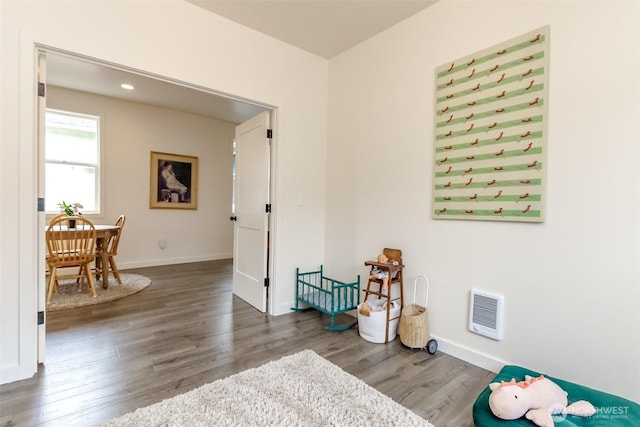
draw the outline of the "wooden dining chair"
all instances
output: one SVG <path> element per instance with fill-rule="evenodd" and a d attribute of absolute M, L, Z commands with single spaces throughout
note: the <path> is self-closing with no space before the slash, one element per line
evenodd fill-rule
<path fill-rule="evenodd" d="M 52 219 L 46 231 L 47 254 L 46 261 L 49 268 L 49 278 L 47 302 L 51 300 L 53 293 L 58 291 L 59 280 L 78 278 L 87 279 L 93 297 L 97 296 L 90 264 L 95 260 L 96 232 L 95 227 L 92 222 L 83 216 L 69 216 L 62 214 Z M 60 269 L 72 268 L 77 271 L 74 275 L 69 273 L 61 274 Z"/>
<path fill-rule="evenodd" d="M 110 237 L 104 248 L 108 256 L 108 266 L 96 266 L 96 277 L 103 276 L 103 280 L 108 280 L 108 275 L 110 271 L 119 284 L 122 284 L 121 278 L 117 266 L 115 259 L 118 249 L 121 236 L 126 220 L 125 215 L 120 215 L 114 224 L 119 227 L 119 228 L 116 234 Z"/>

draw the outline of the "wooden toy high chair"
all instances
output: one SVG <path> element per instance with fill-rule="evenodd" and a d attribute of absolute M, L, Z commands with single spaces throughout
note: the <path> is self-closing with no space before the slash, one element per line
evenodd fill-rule
<path fill-rule="evenodd" d="M 383 293 L 383 279 L 375 278 L 369 278 L 366 289 L 362 290 L 365 294 L 364 301 L 367 301 L 370 295 L 374 295 L 381 299 L 386 299 L 386 322 L 385 343 L 389 343 L 389 334 L 390 322 L 400 318 L 401 314 L 396 317 L 391 318 L 390 313 L 394 301 L 399 301 L 401 308 L 399 313 L 401 313 L 403 306 L 403 272 L 402 251 L 398 249 L 384 248 L 383 253 L 388 259 L 397 261 L 399 265 L 380 263 L 376 261 L 366 261 L 364 265 L 388 271 L 388 287 L 386 293 Z M 399 296 L 394 296 L 393 285 L 399 285 Z"/>

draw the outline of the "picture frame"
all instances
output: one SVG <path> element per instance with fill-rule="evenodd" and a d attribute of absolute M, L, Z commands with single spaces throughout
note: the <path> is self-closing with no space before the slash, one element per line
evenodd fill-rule
<path fill-rule="evenodd" d="M 547 25 L 473 54 L 446 63 L 436 68 L 432 219 L 544 222 L 545 216 L 549 62 L 549 26 Z"/>
<path fill-rule="evenodd" d="M 198 194 L 198 157 L 178 154 L 151 151 L 150 156 L 150 209 L 178 209 L 197 210 Z"/>

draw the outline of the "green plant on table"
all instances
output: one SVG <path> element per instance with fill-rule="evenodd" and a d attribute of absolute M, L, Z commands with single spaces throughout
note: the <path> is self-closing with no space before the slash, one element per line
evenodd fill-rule
<path fill-rule="evenodd" d="M 78 209 L 83 208 L 82 204 L 78 203 L 69 204 L 62 200 L 59 204 L 58 202 L 58 207 L 61 209 L 61 213 L 64 213 L 69 216 L 82 215 L 82 213 Z"/>

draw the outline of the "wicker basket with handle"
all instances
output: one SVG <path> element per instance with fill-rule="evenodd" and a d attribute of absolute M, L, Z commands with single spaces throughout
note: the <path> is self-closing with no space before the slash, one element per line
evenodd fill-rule
<path fill-rule="evenodd" d="M 430 336 L 427 303 L 429 284 L 428 279 L 424 276 L 417 276 L 414 282 L 414 303 L 406 305 L 402 311 L 400 319 L 398 332 L 402 343 L 406 346 L 412 348 L 425 348 L 430 340 Z M 415 303 L 418 279 L 424 279 L 426 288 L 425 295 L 425 305 L 423 306 Z"/>

